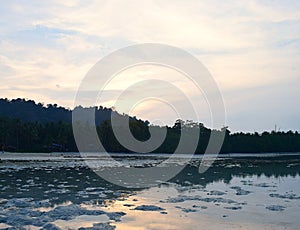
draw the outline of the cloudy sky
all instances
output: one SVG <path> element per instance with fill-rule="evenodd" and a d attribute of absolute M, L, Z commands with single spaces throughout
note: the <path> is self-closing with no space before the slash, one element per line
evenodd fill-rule
<path fill-rule="evenodd" d="M 217 0 L 197 1 L 151 1 L 51 0 L 47 1 L 27 0 L 1 1 L 0 10 L 0 97 L 9 98 L 27 98 L 46 103 L 54 103 L 72 108 L 78 86 L 90 68 L 99 60 L 113 51 L 130 45 L 142 43 L 162 43 L 182 48 L 198 58 L 207 68 L 214 78 L 223 96 L 226 110 L 226 123 L 232 131 L 258 131 L 274 129 L 275 125 L 282 130 L 300 130 L 300 0 L 249 0 L 245 1 L 235 0 L 221 1 Z M 102 104 L 113 107 L 116 93 L 126 89 L 130 83 L 146 78 L 160 78 L 173 83 L 185 77 L 171 70 L 153 66 L 146 66 L 128 70 L 116 76 L 107 88 Z M 176 117 L 170 108 L 183 106 L 180 98 L 174 96 L 174 101 L 169 102 L 167 107 L 157 100 L 144 102 L 132 109 L 131 113 L 150 121 L 159 120 L 170 125 Z M 181 80 L 180 88 L 195 100 L 199 100 L 199 120 L 209 124 L 209 106 L 205 105 L 201 92 L 197 92 Z M 186 117 L 183 119 L 196 119 L 193 117 Z"/>

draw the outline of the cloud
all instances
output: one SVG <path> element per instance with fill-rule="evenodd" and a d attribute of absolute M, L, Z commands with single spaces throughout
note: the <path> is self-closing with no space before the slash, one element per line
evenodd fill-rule
<path fill-rule="evenodd" d="M 270 0 L 262 1 L 254 0 L 244 1 L 230 0 L 221 2 L 217 0 L 195 1 L 126 1 L 88 0 L 84 1 L 74 0 L 60 1 L 56 0 L 44 1 L 10 0 L 0 4 L 0 55 L 1 97 L 26 97 L 45 102 L 53 102 L 71 107 L 74 101 L 72 95 L 89 69 L 102 57 L 119 48 L 138 43 L 149 42 L 157 42 L 181 47 L 199 58 L 209 69 L 224 95 L 228 116 L 228 123 L 237 131 L 240 127 L 245 130 L 254 128 L 250 121 L 254 121 L 255 114 L 269 114 L 269 121 L 288 123 L 287 127 L 298 129 L 294 114 L 299 112 L 295 96 L 299 96 L 299 90 L 295 85 L 299 84 L 300 48 L 300 13 L 300 2 L 296 0 Z M 155 75 L 178 85 L 192 98 L 203 97 L 195 90 L 191 89 L 190 85 L 173 73 L 162 69 L 158 69 L 149 74 L 148 69 L 136 70 L 127 75 L 126 80 L 117 80 L 106 90 L 120 90 L 130 83 Z M 262 94 L 266 97 L 277 98 L 277 103 L 283 103 L 284 110 L 276 109 L 260 98 Z M 157 109 L 155 103 L 142 106 L 149 120 L 155 119 L 155 114 L 148 111 Z M 270 127 L 266 118 L 256 124 L 263 129 Z M 106 105 L 113 104 L 115 94 L 106 94 L 112 96 L 105 99 Z M 280 100 L 278 93 L 280 86 L 286 100 Z M 176 105 L 181 105 L 180 98 L 176 98 Z M 167 121 L 168 113 L 167 108 L 164 113 Z M 204 113 L 203 120 L 208 117 L 209 113 Z M 246 100 L 251 106 L 245 105 Z"/>

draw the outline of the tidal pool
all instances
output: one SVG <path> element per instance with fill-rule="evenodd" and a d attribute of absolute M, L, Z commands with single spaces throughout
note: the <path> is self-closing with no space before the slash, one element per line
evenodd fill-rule
<path fill-rule="evenodd" d="M 49 154 L 30 155 L 12 154 L 1 155 L 0 170 L 0 229 L 298 229 L 300 224 L 299 214 L 300 210 L 300 160 L 297 156 L 283 157 L 252 157 L 224 158 L 218 159 L 203 175 L 197 172 L 202 157 L 195 157 L 180 173 L 170 180 L 149 188 L 125 188 L 109 183 L 97 175 L 87 166 L 85 161 L 76 154 L 61 155 Z M 117 160 L 125 164 L 121 167 L 150 167 L 165 159 L 166 155 L 137 156 L 120 154 Z M 119 167 L 110 159 L 102 157 L 88 159 L 95 161 L 103 167 Z M 174 162 L 180 164 L 180 156 Z"/>

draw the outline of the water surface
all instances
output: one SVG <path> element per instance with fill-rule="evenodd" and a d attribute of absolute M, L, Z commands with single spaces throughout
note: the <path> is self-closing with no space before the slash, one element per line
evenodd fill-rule
<path fill-rule="evenodd" d="M 248 158 L 218 159 L 209 170 L 202 174 L 198 174 L 198 168 L 201 158 L 194 158 L 187 167 L 171 180 L 150 188 L 142 189 L 129 189 L 114 185 L 101 178 L 91 170 L 77 154 L 67 156 L 42 154 L 34 155 L 3 155 L 0 165 L 0 228 L 32 229 L 199 229 L 298 229 L 300 222 L 299 214 L 300 210 L 300 160 L 295 156 L 280 158 Z M 130 156 L 118 155 L 118 161 L 124 162 L 125 167 L 151 167 L 164 159 L 166 155 L 138 156 Z M 103 167 L 118 167 L 111 159 L 104 158 L 91 159 L 100 162 Z M 176 160 L 180 165 L 180 156 Z"/>

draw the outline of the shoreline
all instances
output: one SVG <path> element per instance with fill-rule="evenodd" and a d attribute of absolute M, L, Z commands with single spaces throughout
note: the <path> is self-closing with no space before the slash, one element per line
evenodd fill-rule
<path fill-rule="evenodd" d="M 189 154 L 180 154 L 158 153 L 151 153 L 147 154 L 135 153 L 83 153 L 73 152 L 63 153 L 59 152 L 47 153 L 16 153 L 7 152 L 3 153 L 0 153 L 0 162 L 7 161 L 53 161 L 57 160 L 61 161 L 68 160 L 87 160 L 106 159 L 111 157 L 118 158 L 142 158 L 146 157 L 155 158 L 170 158 L 170 157 L 178 159 L 182 158 L 183 159 L 189 158 L 194 159 L 201 159 L 205 156 L 209 159 L 210 155 L 196 154 L 191 155 Z M 296 153 L 241 153 L 219 154 L 217 156 L 217 160 L 243 159 L 267 159 L 290 158 L 300 158 L 300 152 Z M 214 154 L 210 156 L 215 156 Z"/>

